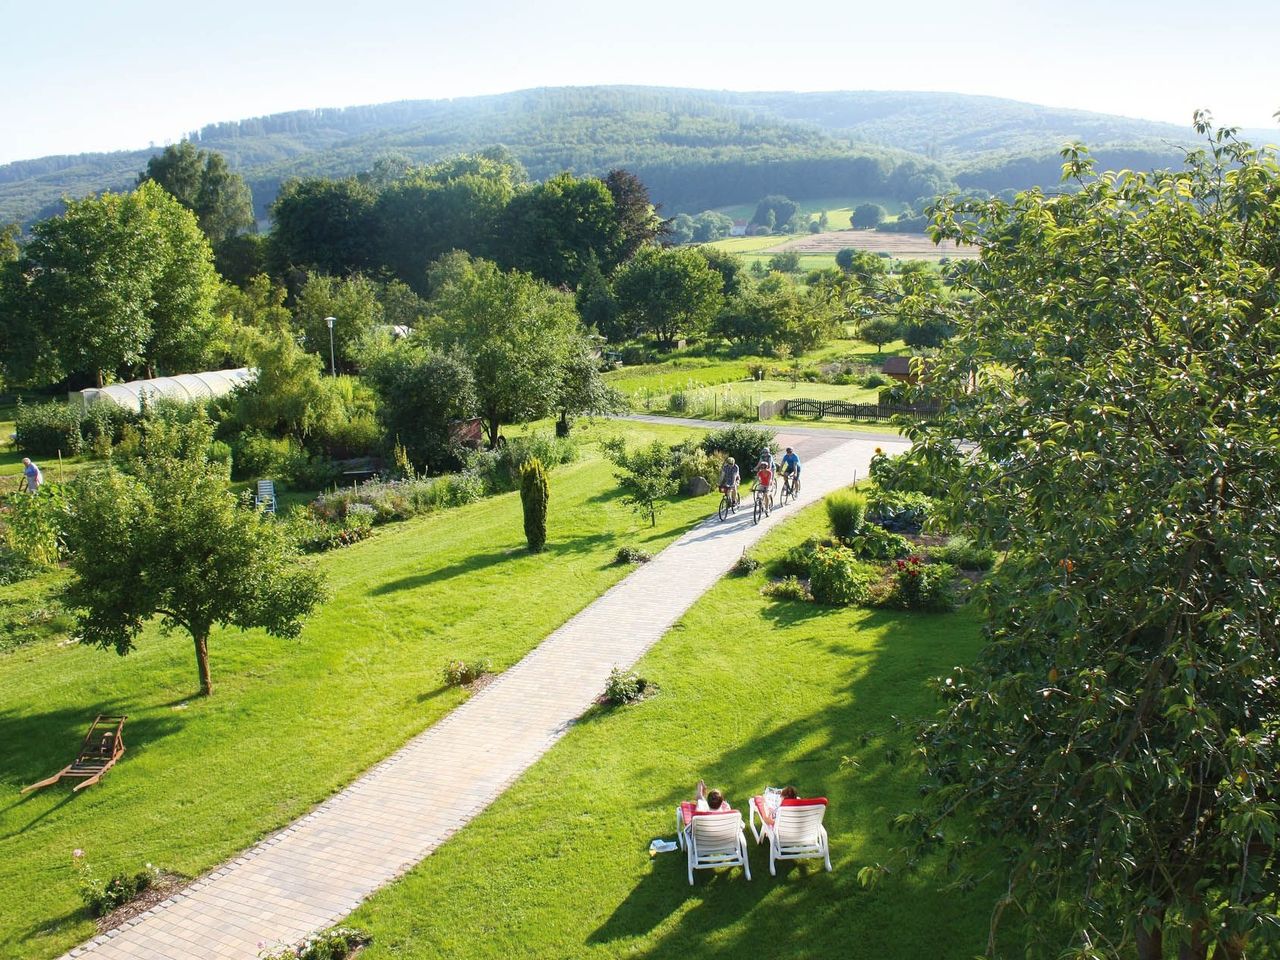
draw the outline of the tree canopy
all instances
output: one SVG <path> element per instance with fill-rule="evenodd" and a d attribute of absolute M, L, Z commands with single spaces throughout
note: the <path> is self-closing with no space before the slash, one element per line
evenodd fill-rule
<path fill-rule="evenodd" d="M 930 778 L 927 807 L 902 819 L 924 846 L 963 851 L 971 838 L 993 841 L 1007 856 L 1008 887 L 994 915 L 1014 905 L 1044 956 L 1238 958 L 1271 948 L 1280 938 L 1278 853 L 1280 597 L 1274 589 L 1280 541 L 1275 485 L 1280 457 L 1280 395 L 1274 370 L 1280 344 L 1280 165 L 1200 121 L 1211 142 L 1180 170 L 1094 175 L 1083 148 L 1064 151 L 1072 192 L 942 205 L 933 228 L 939 239 L 967 239 L 982 246 L 981 267 L 961 274 L 957 334 L 944 349 L 928 389 L 942 401 L 943 416 L 910 429 L 919 456 L 952 492 L 949 513 L 1009 555 L 980 597 L 988 642 L 976 664 L 956 669 L 938 685 L 947 706 L 921 740 Z"/>
<path fill-rule="evenodd" d="M 618 273 L 614 287 L 621 315 L 635 328 L 650 331 L 661 343 L 671 343 L 682 335 L 693 335 L 705 329 L 722 304 L 723 277 L 697 250 L 689 248 L 665 248 L 650 247 L 644 249 Z"/>

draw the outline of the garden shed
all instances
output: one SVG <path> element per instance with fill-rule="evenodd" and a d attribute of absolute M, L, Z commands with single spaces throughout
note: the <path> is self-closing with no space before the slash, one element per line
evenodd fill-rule
<path fill-rule="evenodd" d="M 212 399 L 229 393 L 236 387 L 253 379 L 254 373 L 250 368 L 237 368 L 134 381 L 69 393 L 69 402 L 86 408 L 100 402 L 109 402 L 128 410 L 139 411 L 144 393 L 150 400 L 165 398 L 181 402 L 188 402 L 204 398 Z"/>

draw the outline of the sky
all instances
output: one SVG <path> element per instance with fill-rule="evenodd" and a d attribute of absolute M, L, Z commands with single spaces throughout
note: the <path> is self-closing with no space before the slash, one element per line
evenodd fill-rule
<path fill-rule="evenodd" d="M 1193 109 L 1208 107 L 1220 123 L 1276 130 L 1280 98 L 1280 1 L 1240 0 L 1223 4 L 1141 0 L 1005 0 L 876 2 L 815 0 L 793 5 L 753 0 L 646 0 L 642 3 L 569 0 L 344 0 L 223 0 L 215 5 L 149 0 L 0 0 L 0 162 L 54 154 L 141 148 L 175 141 L 205 124 L 298 109 L 480 95 L 539 86 L 637 84 L 741 90 L 929 90 L 981 94 L 1189 125 Z"/>

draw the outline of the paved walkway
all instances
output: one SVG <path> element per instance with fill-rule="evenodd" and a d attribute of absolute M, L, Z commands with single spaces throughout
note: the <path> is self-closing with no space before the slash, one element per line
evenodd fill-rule
<path fill-rule="evenodd" d="M 807 504 L 865 474 L 875 446 L 900 447 L 893 439 L 846 440 L 833 446 L 825 432 L 822 439 L 781 434 L 780 439 L 808 452 L 800 499 L 753 527 L 749 508 L 722 524 L 714 518 L 692 529 L 550 635 L 540 646 L 461 706 L 309 814 L 126 925 L 73 950 L 67 957 L 89 956 L 93 960 L 211 960 L 256 958 L 262 945 L 290 944 L 343 919 L 365 898 L 418 863 L 486 807 L 550 748 L 601 692 L 611 667 L 632 665 L 760 536 Z"/>

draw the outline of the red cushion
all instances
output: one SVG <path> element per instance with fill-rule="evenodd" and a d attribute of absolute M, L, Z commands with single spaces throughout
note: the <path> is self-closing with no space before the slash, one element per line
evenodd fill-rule
<path fill-rule="evenodd" d="M 781 806 L 800 806 L 817 805 L 826 806 L 828 802 L 826 797 L 820 797 L 818 798 L 784 798 L 781 802 Z"/>

